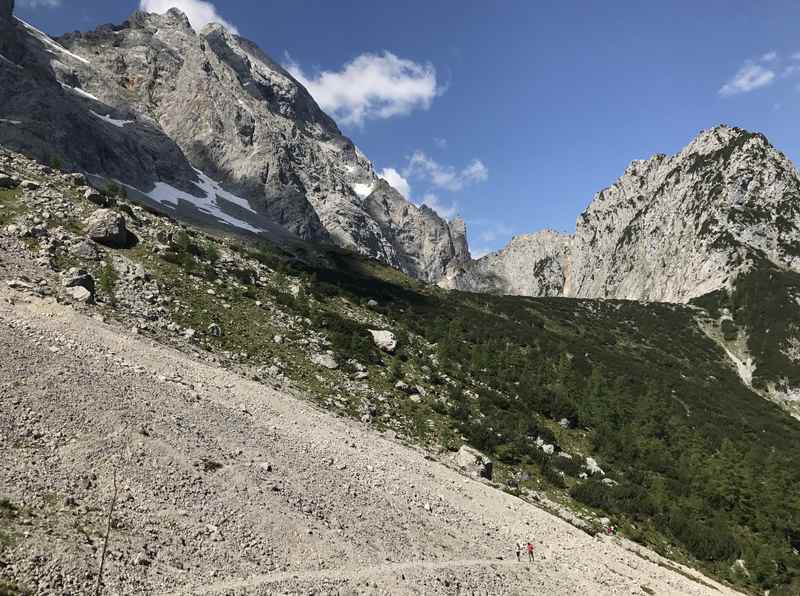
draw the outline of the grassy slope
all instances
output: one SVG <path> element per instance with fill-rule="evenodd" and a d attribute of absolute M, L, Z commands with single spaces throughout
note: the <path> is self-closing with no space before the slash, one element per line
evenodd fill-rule
<path fill-rule="evenodd" d="M 393 429 L 406 439 L 429 446 L 456 449 L 465 441 L 491 454 L 497 461 L 496 479 L 510 491 L 541 490 L 574 507 L 610 516 L 623 532 L 671 557 L 699 565 L 707 571 L 747 589 L 773 588 L 772 594 L 794 593 L 789 586 L 800 577 L 800 500 L 795 489 L 799 479 L 800 424 L 741 384 L 721 348 L 699 330 L 693 307 L 612 301 L 502 297 L 443 291 L 417 283 L 394 270 L 337 249 L 310 248 L 298 257 L 273 246 L 234 246 L 192 233 L 174 237 L 169 250 L 156 257 L 148 241 L 118 253 L 143 264 L 171 299 L 169 314 L 175 322 L 198 331 L 194 344 L 256 369 L 279 361 L 284 374 L 322 404 L 344 414 L 361 416 L 367 407 L 374 425 Z M 713 296 L 701 303 L 712 311 L 731 299 L 738 323 L 756 328 L 761 320 L 786 321 L 789 285 L 774 286 L 776 273 L 760 266 L 735 297 Z M 343 367 L 333 372 L 308 362 L 308 337 L 326 339 Z M 772 374 L 791 375 L 790 365 L 774 351 L 780 336 L 765 331 L 750 338 L 774 359 Z M 367 328 L 389 328 L 399 336 L 400 348 L 395 355 L 382 354 L 373 347 Z M 614 487 L 583 477 L 586 456 L 596 457 Z M 416 401 L 393 386 L 399 378 L 424 390 Z M 353 381 L 354 360 L 366 366 L 369 379 Z M 15 215 L 25 209 L 13 195 L 2 199 Z M 536 444 L 537 437 L 555 446 L 555 454 L 547 455 Z M 220 338 L 204 332 L 214 322 L 225 330 Z M 104 265 L 85 263 L 99 280 Z M 235 263 L 219 264 L 232 250 Z M 770 305 L 765 311 L 752 309 L 767 299 Z M 747 574 L 733 563 L 744 558 Z"/>
<path fill-rule="evenodd" d="M 322 398 L 333 395 L 344 412 L 358 414 L 357 404 L 347 404 L 336 373 L 311 371 L 303 359 L 282 352 L 270 341 L 272 330 L 254 309 L 255 299 L 277 297 L 282 307 L 322 328 L 342 362 L 351 357 L 369 365 L 371 390 L 389 397 L 380 403 L 381 420 L 390 420 L 414 441 L 457 449 L 463 439 L 498 459 L 498 475 L 510 490 L 544 489 L 563 500 L 611 516 L 624 532 L 672 557 L 694 562 L 717 576 L 749 589 L 771 587 L 778 595 L 800 576 L 800 563 L 793 549 L 800 547 L 800 502 L 793 491 L 800 476 L 797 453 L 800 445 L 800 424 L 744 386 L 720 348 L 699 330 L 692 307 L 627 302 L 499 297 L 440 291 L 417 283 L 392 270 L 335 249 L 313 265 L 262 249 L 240 249 L 286 273 L 278 287 L 253 288 L 226 297 L 233 308 L 221 310 L 196 293 L 185 298 L 194 304 L 184 321 L 200 328 L 215 320 L 238 330 L 218 340 L 225 349 L 247 351 L 251 358 L 283 354 L 290 363 L 286 374 Z M 402 348 L 395 357 L 379 353 L 370 345 L 365 323 L 373 312 L 400 336 Z M 392 383 L 402 375 L 427 387 L 426 397 L 417 404 L 396 394 Z M 580 478 L 584 456 L 594 455 L 616 486 Z M 536 445 L 537 436 L 556 446 L 556 453 L 548 457 Z M 299 299 L 279 288 L 286 284 L 303 286 Z M 732 563 L 744 558 L 748 573 Z M 364 306 L 372 298 L 380 304 L 372 310 Z M 557 422 L 568 419 L 568 430 Z"/>

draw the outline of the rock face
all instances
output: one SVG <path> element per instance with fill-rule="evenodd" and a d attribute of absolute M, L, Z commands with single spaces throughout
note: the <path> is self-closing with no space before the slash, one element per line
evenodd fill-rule
<path fill-rule="evenodd" d="M 396 267 L 422 280 L 437 281 L 449 264 L 469 258 L 462 222 L 450 224 L 428 208 L 416 208 L 377 177 L 370 162 L 324 113 L 303 86 L 251 42 L 213 24 L 196 33 L 183 13 L 173 8 L 163 15 L 136 12 L 122 26 L 104 25 L 89 33 L 71 33 L 55 41 L 21 22 L 11 23 L 0 39 L 10 50 L 2 54 L 10 59 L 0 64 L 0 144 L 43 161 L 59 161 L 63 166 L 126 184 L 132 198 L 170 212 L 181 219 L 282 239 L 287 232 L 309 241 L 330 241 Z"/>
<path fill-rule="evenodd" d="M 449 223 L 438 216 L 435 211 L 424 205 L 418 207 L 410 203 L 396 190 L 381 178 L 365 202 L 365 210 L 378 224 L 384 238 L 388 239 L 389 245 L 383 248 L 387 253 L 397 255 L 399 268 L 418 278 L 433 281 L 439 280 L 444 274 L 448 266 L 455 266 L 469 259 L 469 251 L 467 246 L 465 224 L 460 218 Z"/>
<path fill-rule="evenodd" d="M 750 264 L 750 257 L 759 252 L 780 266 L 800 271 L 800 180 L 793 164 L 780 152 L 773 148 L 763 135 L 721 125 L 703 132 L 675 156 L 656 155 L 647 161 L 634 161 L 613 185 L 597 194 L 577 222 L 575 236 L 562 236 L 549 232 L 516 238 L 505 249 L 451 270 L 442 286 L 461 289 L 544 296 L 598 297 L 671 302 L 684 302 L 725 286 Z"/>
<path fill-rule="evenodd" d="M 560 296 L 565 285 L 567 261 L 572 238 L 549 230 L 545 230 L 535 234 L 516 237 L 501 251 L 489 254 L 479 260 L 462 262 L 450 267 L 441 285 L 448 288 L 476 292 L 536 296 Z"/>

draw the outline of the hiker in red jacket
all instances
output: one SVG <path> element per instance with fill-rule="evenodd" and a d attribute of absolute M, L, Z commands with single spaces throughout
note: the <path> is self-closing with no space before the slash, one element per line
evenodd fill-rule
<path fill-rule="evenodd" d="M 529 562 L 533 562 L 534 558 L 533 557 L 533 544 L 529 541 L 527 544 L 527 550 L 529 558 Z"/>

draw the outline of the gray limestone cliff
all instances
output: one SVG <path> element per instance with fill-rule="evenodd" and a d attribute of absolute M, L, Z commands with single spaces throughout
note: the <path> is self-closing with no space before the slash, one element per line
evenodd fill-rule
<path fill-rule="evenodd" d="M 423 280 L 437 281 L 448 264 L 465 259 L 466 242 L 451 242 L 457 231 L 434 212 L 407 217 L 394 208 L 389 219 L 376 220 L 373 207 L 380 199 L 367 200 L 370 194 L 383 187 L 370 162 L 322 111 L 305 88 L 251 42 L 213 24 L 196 33 L 183 13 L 173 8 L 164 15 L 136 12 L 122 25 L 104 25 L 91 32 L 68 34 L 54 40 L 21 21 L 13 20 L 0 35 L 0 42 L 8 46 L 0 65 L 0 144 L 40 159 L 125 184 L 144 202 L 158 203 L 180 217 L 274 236 L 278 227 L 308 241 L 331 242 L 387 263 Z M 409 215 L 420 210 L 400 196 Z"/>
<path fill-rule="evenodd" d="M 454 266 L 469 259 L 465 225 L 462 219 L 456 219 L 449 223 L 437 215 L 435 211 L 424 205 L 418 207 L 410 203 L 396 190 L 383 180 L 379 180 L 375 189 L 367 198 L 365 204 L 366 211 L 379 226 L 385 237 L 391 239 L 391 251 L 400 256 L 400 268 L 416 277 L 433 281 L 441 278 L 449 266 Z"/>
<path fill-rule="evenodd" d="M 657 155 L 645 161 L 634 161 L 612 186 L 598 193 L 578 219 L 574 236 L 562 236 L 548 232 L 517 238 L 502 250 L 452 269 L 441 285 L 452 288 L 541 296 L 599 297 L 670 302 L 684 302 L 730 284 L 740 272 L 750 266 L 752 256 L 760 253 L 779 266 L 800 271 L 800 180 L 793 164 L 771 145 L 764 136 L 726 125 L 701 132 L 687 147 L 674 156 Z"/>

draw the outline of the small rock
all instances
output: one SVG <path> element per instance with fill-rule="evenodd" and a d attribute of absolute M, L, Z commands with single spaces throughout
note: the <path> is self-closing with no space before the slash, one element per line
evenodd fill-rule
<path fill-rule="evenodd" d="M 62 286 L 66 288 L 82 287 L 93 293 L 95 289 L 95 285 L 93 277 L 88 272 L 83 269 L 72 267 L 69 270 L 62 274 Z"/>
<path fill-rule="evenodd" d="M 587 456 L 585 465 L 590 475 L 594 475 L 596 474 L 605 475 L 603 471 L 598 464 L 594 458 L 588 457 Z"/>
<path fill-rule="evenodd" d="M 68 182 L 70 182 L 73 186 L 78 187 L 83 187 L 88 185 L 87 179 L 84 174 L 80 173 L 70 173 L 65 176 Z"/>
<path fill-rule="evenodd" d="M 397 341 L 395 336 L 392 332 L 384 330 L 378 330 L 368 329 L 373 338 L 375 345 L 381 350 L 388 353 L 393 353 L 397 346 Z"/>
<path fill-rule="evenodd" d="M 69 297 L 74 301 L 80 303 L 89 304 L 92 300 L 92 295 L 90 291 L 80 285 L 75 287 L 70 287 L 65 290 L 65 294 Z"/>
<path fill-rule="evenodd" d="M 84 195 L 84 199 L 98 206 L 103 207 L 109 207 L 111 203 L 108 198 L 97 190 L 93 188 L 90 188 L 85 191 Z"/>
<path fill-rule="evenodd" d="M 11 189 L 15 188 L 19 185 L 19 181 L 15 178 L 12 177 L 5 174 L 0 174 L 0 188 Z"/>
<path fill-rule="evenodd" d="M 331 354 L 325 353 L 323 354 L 315 354 L 311 356 L 311 361 L 318 366 L 332 370 L 338 369 L 339 364 Z"/>
<path fill-rule="evenodd" d="M 87 260 L 99 260 L 102 256 L 101 248 L 93 241 L 89 239 L 85 239 L 71 248 L 71 253 L 79 258 Z"/>
<path fill-rule="evenodd" d="M 221 327 L 217 324 L 213 323 L 209 325 L 207 330 L 209 335 L 213 337 L 221 337 L 222 335 L 222 331 Z"/>
<path fill-rule="evenodd" d="M 27 190 L 37 190 L 41 187 L 40 183 L 30 180 L 23 180 L 19 186 Z"/>

